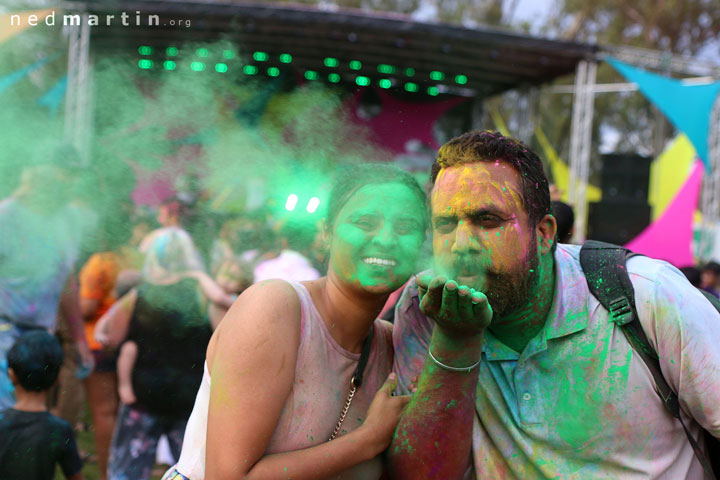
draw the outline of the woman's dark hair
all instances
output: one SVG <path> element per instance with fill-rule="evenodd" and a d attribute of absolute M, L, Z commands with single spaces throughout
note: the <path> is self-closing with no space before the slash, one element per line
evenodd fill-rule
<path fill-rule="evenodd" d="M 410 173 L 391 165 L 376 163 L 354 165 L 343 168 L 337 175 L 330 193 L 327 214 L 327 227 L 331 231 L 338 214 L 350 198 L 362 187 L 373 184 L 388 184 L 393 183 L 406 186 L 417 198 L 422 205 L 426 206 L 426 194 L 415 179 Z M 425 208 L 423 208 L 423 227 L 427 227 L 428 222 Z"/>
<path fill-rule="evenodd" d="M 8 367 L 12 369 L 19 383 L 25 390 L 34 391 L 44 391 L 52 387 L 57 379 L 64 357 L 64 353 L 59 342 L 55 337 L 44 331 L 34 331 L 22 335 L 15 343 L 8 353 L 7 357 Z"/>
<path fill-rule="evenodd" d="M 521 190 L 524 206 L 528 214 L 531 226 L 535 227 L 545 215 L 551 212 L 551 202 L 548 181 L 543 169 L 542 160 L 527 146 L 519 141 L 492 131 L 471 131 L 454 138 L 447 142 L 439 149 L 437 158 L 431 168 L 431 181 L 434 186 L 439 173 L 443 168 L 480 162 L 493 162 L 497 160 L 505 162 L 514 167 L 520 175 L 521 183 Z"/>

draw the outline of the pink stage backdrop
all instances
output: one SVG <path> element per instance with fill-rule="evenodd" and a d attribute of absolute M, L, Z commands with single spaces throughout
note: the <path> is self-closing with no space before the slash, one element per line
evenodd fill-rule
<path fill-rule="evenodd" d="M 378 94 L 381 100 L 381 112 L 369 119 L 360 118 L 357 114 L 357 106 L 365 90 L 361 89 L 349 99 L 348 105 L 353 113 L 353 119 L 357 124 L 369 127 L 373 133 L 373 138 L 379 146 L 383 147 L 395 155 L 405 153 L 405 145 L 408 140 L 416 139 L 432 149 L 437 149 L 439 146 L 434 137 L 432 130 L 437 120 L 450 109 L 468 100 L 467 98 L 459 97 L 430 102 L 408 102 L 394 97 L 379 89 Z"/>

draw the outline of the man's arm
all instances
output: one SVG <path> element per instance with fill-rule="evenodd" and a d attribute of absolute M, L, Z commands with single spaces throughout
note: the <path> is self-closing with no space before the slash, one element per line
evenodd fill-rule
<path fill-rule="evenodd" d="M 700 292 L 689 284 L 681 273 L 668 265 L 664 265 L 643 279 L 643 275 L 632 275 L 633 265 L 654 260 L 637 257 L 629 261 L 631 277 L 636 291 L 636 300 L 639 318 L 649 340 L 658 354 L 663 375 L 672 389 L 677 392 L 682 410 L 716 438 L 720 438 L 720 352 L 720 314 Z"/>
<path fill-rule="evenodd" d="M 439 277 L 427 284 L 420 280 L 421 311 L 437 319 L 428 346 L 437 362 L 427 355 L 417 389 L 401 419 L 388 453 L 388 465 L 392 478 L 401 479 L 434 478 L 452 479 L 463 478 L 471 463 L 472 433 L 475 405 L 475 394 L 478 380 L 477 366 L 481 353 L 482 333 L 493 315 L 484 295 L 465 288 L 459 290 L 456 283 Z M 413 337 L 413 327 L 405 324 L 409 315 L 399 312 L 396 322 L 396 371 L 412 371 L 412 360 L 407 357 L 405 347 L 416 348 L 423 342 Z M 476 366 L 464 371 L 455 371 L 451 369 Z M 428 294 L 423 295 L 423 285 L 427 287 Z"/>

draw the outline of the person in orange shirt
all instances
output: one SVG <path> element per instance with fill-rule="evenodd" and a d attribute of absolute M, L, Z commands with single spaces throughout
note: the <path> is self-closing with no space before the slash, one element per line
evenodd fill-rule
<path fill-rule="evenodd" d="M 116 300 L 116 284 L 120 273 L 139 269 L 142 257 L 137 250 L 137 246 L 150 228 L 144 221 L 135 225 L 129 243 L 111 251 L 104 251 L 91 256 L 80 272 L 80 307 L 85 320 L 85 332 L 87 341 L 95 360 L 95 368 L 84 381 L 85 392 L 92 413 L 97 459 L 102 480 L 107 479 L 106 475 L 110 444 L 118 408 L 116 364 L 116 352 L 105 349 L 94 337 L 94 331 L 98 320 L 112 305 Z"/>

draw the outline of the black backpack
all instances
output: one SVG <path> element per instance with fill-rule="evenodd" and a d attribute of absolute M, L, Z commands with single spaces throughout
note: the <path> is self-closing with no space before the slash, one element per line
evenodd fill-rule
<path fill-rule="evenodd" d="M 626 259 L 638 255 L 623 247 L 602 242 L 588 240 L 582 247 L 580 253 L 580 262 L 590 291 L 610 314 L 610 319 L 621 328 L 632 347 L 640 356 L 651 372 L 656 386 L 656 391 L 673 417 L 677 418 L 682 425 L 689 441 L 706 474 L 710 478 L 720 479 L 720 441 L 705 430 L 705 437 L 708 453 L 704 455 L 699 445 L 690 434 L 680 415 L 680 407 L 677 395 L 670 387 L 664 378 L 660 366 L 658 357 L 648 340 L 639 321 L 635 321 L 638 317 L 635 305 L 634 290 L 626 269 Z M 719 312 L 720 301 L 706 292 L 701 291 Z"/>

